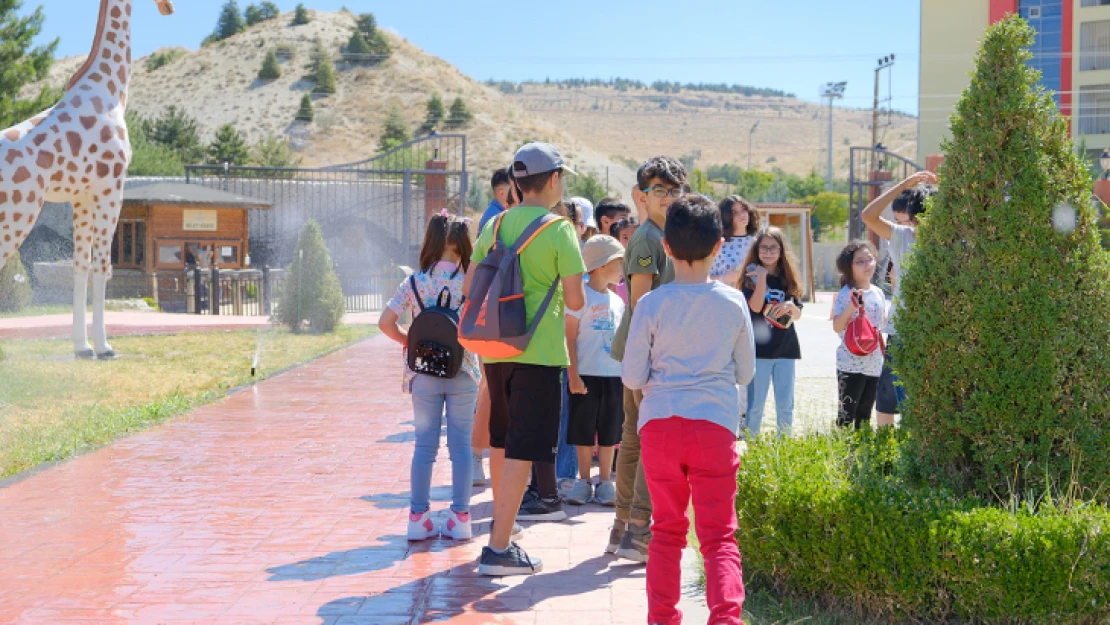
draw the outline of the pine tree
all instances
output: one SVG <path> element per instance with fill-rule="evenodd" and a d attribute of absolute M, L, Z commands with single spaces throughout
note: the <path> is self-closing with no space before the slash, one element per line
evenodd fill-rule
<path fill-rule="evenodd" d="M 1109 435 L 1105 422 L 1110 410 L 1110 262 L 1100 247 L 1090 192 L 1091 181 L 1068 136 L 1068 121 L 1059 115 L 1051 96 L 1038 86 L 1039 72 L 1028 66 L 1035 33 L 1023 19 L 1012 16 L 988 28 L 976 59 L 977 67 L 951 121 L 951 140 L 941 143 L 947 159 L 940 172 L 940 185 L 917 231 L 917 242 L 903 276 L 896 322 L 899 343 L 894 350 L 895 366 L 908 394 L 902 422 L 911 433 L 915 460 L 927 476 L 990 499 L 1046 495 L 1075 491 L 1106 501 L 1110 495 L 1102 486 L 1110 481 Z"/>
<path fill-rule="evenodd" d="M 346 48 L 346 53 L 351 54 L 371 54 L 371 46 L 361 32 L 356 31 L 351 35 Z"/>
<path fill-rule="evenodd" d="M 472 121 L 473 115 L 461 97 L 457 97 L 452 104 L 450 108 L 450 115 L 447 121 L 447 126 L 454 128 L 464 127 Z"/>
<path fill-rule="evenodd" d="M 210 164 L 219 164 L 228 163 L 233 166 L 239 166 L 246 165 L 250 159 L 250 149 L 243 135 L 230 124 L 225 124 L 217 130 L 214 141 L 208 146 L 208 155 Z"/>
<path fill-rule="evenodd" d="M 293 26 L 310 24 L 311 18 L 307 10 L 303 4 L 298 4 L 295 10 L 295 15 L 292 24 Z"/>
<path fill-rule="evenodd" d="M 18 95 L 24 86 L 45 78 L 53 62 L 55 52 L 59 41 L 55 39 L 47 45 L 32 47 L 32 41 L 41 33 L 44 17 L 41 6 L 29 15 L 22 15 L 21 3 L 10 0 L 0 0 L 0 129 L 7 128 L 30 118 L 53 105 L 61 96 L 62 90 L 42 87 L 35 96 L 27 99 L 19 99 Z"/>
<path fill-rule="evenodd" d="M 438 94 L 433 94 L 426 104 L 426 117 L 424 122 L 420 129 L 421 133 L 428 133 L 439 128 L 442 124 L 446 116 L 445 108 L 442 100 Z"/>
<path fill-rule="evenodd" d="M 163 145 L 151 141 L 149 135 L 152 125 L 148 120 L 129 110 L 125 114 L 129 138 L 132 148 L 132 157 L 128 169 L 128 174 L 132 176 L 183 176 L 185 172 L 184 165 L 179 155 L 171 149 Z"/>
<path fill-rule="evenodd" d="M 256 4 L 251 4 L 245 9 L 244 14 L 245 22 L 247 27 L 251 27 L 261 22 L 265 19 L 260 8 Z"/>
<path fill-rule="evenodd" d="M 387 117 L 383 125 L 382 133 L 379 139 L 378 152 L 382 153 L 408 142 L 412 138 L 408 129 L 409 123 L 402 109 L 398 105 L 393 105 L 388 112 Z"/>
<path fill-rule="evenodd" d="M 280 15 L 280 10 L 273 2 L 265 1 L 260 4 L 259 10 L 263 21 L 274 19 Z"/>
<path fill-rule="evenodd" d="M 290 168 L 299 167 L 302 160 L 296 157 L 286 137 L 268 136 L 255 145 L 252 151 L 252 162 L 258 166 L 280 168 Z"/>
<path fill-rule="evenodd" d="M 333 94 L 337 92 L 336 77 L 334 63 L 330 55 L 322 46 L 318 45 L 315 54 L 315 70 L 313 78 L 316 83 L 312 93 L 323 94 Z"/>
<path fill-rule="evenodd" d="M 228 0 L 223 6 L 214 35 L 219 40 L 224 40 L 246 30 L 246 26 L 242 17 L 236 0 Z"/>
<path fill-rule="evenodd" d="M 312 122 L 314 118 L 314 108 L 311 96 L 307 93 L 305 93 L 301 100 L 300 107 L 294 120 L 306 122 Z"/>
<path fill-rule="evenodd" d="M 0 267 L 0 312 L 17 312 L 27 307 L 31 303 L 32 291 L 27 272 L 20 258 L 20 254 L 17 252 L 7 260 L 6 264 Z"/>
<path fill-rule="evenodd" d="M 376 19 L 373 14 L 365 13 L 367 14 L 359 14 L 357 21 L 357 29 L 364 37 L 368 41 L 372 39 L 376 33 Z"/>
<path fill-rule="evenodd" d="M 302 229 L 293 258 L 286 277 L 275 316 L 279 322 L 289 327 L 296 333 L 306 331 L 305 322 L 309 322 L 306 330 L 313 333 L 333 332 L 347 309 L 341 286 L 333 268 L 331 257 L 325 244 L 322 231 L 317 222 L 310 220 Z"/>
<path fill-rule="evenodd" d="M 165 146 L 177 154 L 184 163 L 191 164 L 200 162 L 204 157 L 205 150 L 201 143 L 196 120 L 183 111 L 172 106 L 167 107 L 162 115 L 151 123 L 149 137 L 152 142 Z"/>
<path fill-rule="evenodd" d="M 281 74 L 280 64 L 274 51 L 270 50 L 265 57 L 264 62 L 258 76 L 261 80 L 273 80 L 279 78 Z"/>

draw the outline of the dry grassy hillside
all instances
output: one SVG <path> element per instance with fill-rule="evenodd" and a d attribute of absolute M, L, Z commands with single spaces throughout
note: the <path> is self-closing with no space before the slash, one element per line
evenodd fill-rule
<path fill-rule="evenodd" d="M 308 126 L 293 123 L 301 98 L 314 84 L 303 79 L 314 42 L 321 41 L 337 60 L 356 23 L 352 13 L 310 11 L 314 19 L 309 25 L 291 26 L 292 13 L 257 25 L 246 32 L 200 50 L 188 51 L 183 57 L 152 72 L 145 70 L 146 57 L 135 60 L 128 108 L 146 116 L 156 116 L 169 105 L 180 107 L 198 120 L 202 135 L 208 139 L 221 124 L 233 123 L 252 143 L 268 135 L 290 135 L 306 166 L 322 166 L 366 159 L 375 152 L 380 129 L 391 103 L 400 103 L 415 130 L 423 120 L 427 98 L 437 91 L 448 106 L 456 96 L 463 96 L 475 119 L 464 131 L 468 137 L 468 168 L 482 177 L 509 160 L 514 149 L 527 139 L 547 140 L 557 145 L 572 164 L 580 169 L 604 172 L 609 167 L 613 189 L 626 189 L 634 183 L 634 172 L 592 149 L 560 128 L 526 112 L 497 91 L 469 78 L 449 63 L 428 54 L 397 36 L 388 34 L 395 51 L 391 59 L 375 67 L 353 67 L 337 63 L 338 94 L 315 98 L 316 120 Z M 256 79 L 267 51 L 283 43 L 295 47 L 295 58 L 282 64 L 282 77 L 269 83 Z M 69 58 L 56 62 L 49 82 L 61 86 L 84 59 Z"/>
<path fill-rule="evenodd" d="M 337 64 L 338 94 L 315 98 L 316 120 L 308 125 L 293 122 L 301 98 L 314 84 L 303 79 L 314 43 L 319 40 L 336 58 L 356 25 L 353 13 L 312 11 L 311 24 L 292 27 L 292 13 L 258 25 L 237 36 L 196 51 L 186 51 L 181 58 L 152 72 L 146 69 L 146 57 L 135 61 L 129 108 L 145 116 L 155 116 L 173 104 L 196 118 L 205 141 L 223 124 L 232 123 L 253 143 L 268 135 L 288 135 L 307 167 L 358 161 L 373 155 L 387 111 L 394 102 L 404 109 L 414 130 L 423 120 L 427 98 L 439 92 L 448 106 L 457 95 L 466 101 L 475 118 L 467 128 L 469 168 L 481 177 L 507 162 L 514 149 L 527 139 L 554 142 L 577 169 L 609 176 L 612 190 L 623 193 L 635 180 L 628 163 L 662 152 L 678 156 L 700 149 L 699 165 L 730 162 L 746 166 L 748 129 L 757 118 L 762 123 L 754 138 L 753 165 L 767 170 L 774 166 L 803 175 L 823 162 L 822 151 L 826 141 L 826 108 L 794 99 L 752 97 L 704 92 L 658 93 L 651 90 L 624 92 L 602 87 L 561 90 L 554 86 L 527 85 L 522 93 L 506 95 L 466 76 L 450 63 L 427 54 L 399 36 L 388 34 L 395 54 L 376 68 Z M 838 170 L 847 168 L 847 147 L 870 144 L 870 112 L 837 109 L 834 145 Z M 895 116 L 883 139 L 887 146 L 911 158 L 915 152 L 916 120 Z M 296 56 L 282 64 L 283 77 L 269 83 L 256 79 L 266 53 L 280 45 L 293 47 Z M 48 82 L 61 86 L 84 59 L 72 57 L 56 62 Z"/>
<path fill-rule="evenodd" d="M 686 91 L 669 95 L 649 89 L 621 92 L 611 87 L 559 88 L 555 85 L 524 84 L 522 92 L 506 96 L 534 115 L 551 121 L 575 136 L 588 138 L 590 146 L 612 156 L 641 160 L 659 152 L 681 155 L 700 149 L 699 165 L 733 163 L 747 167 L 749 129 L 758 119 L 761 124 L 752 138 L 752 167 L 768 170 L 774 165 L 801 176 L 816 167 L 822 173 L 826 168 L 825 151 L 828 140 L 827 107 L 795 99 Z M 847 176 L 849 146 L 870 146 L 872 112 L 838 108 L 834 112 L 834 164 L 840 176 Z M 913 159 L 916 152 L 916 118 L 896 115 L 890 119 L 891 126 L 880 131 L 880 138 L 888 148 Z"/>

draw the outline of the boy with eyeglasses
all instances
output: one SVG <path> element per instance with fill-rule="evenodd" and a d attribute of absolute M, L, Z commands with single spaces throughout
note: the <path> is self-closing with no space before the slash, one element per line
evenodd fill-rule
<path fill-rule="evenodd" d="M 674 266 L 665 249 L 663 242 L 667 210 L 676 199 L 686 192 L 687 173 L 684 166 L 673 157 L 660 156 L 644 161 L 637 173 L 637 187 L 633 192 L 636 204 L 645 208 L 647 218 L 630 239 L 625 252 L 622 270 L 628 289 L 628 309 L 623 317 L 612 342 L 611 355 L 617 361 L 623 360 L 630 324 L 637 302 L 649 292 L 674 280 Z M 651 500 L 640 459 L 640 439 L 637 427 L 642 393 L 625 387 L 624 392 L 624 421 L 621 439 L 621 448 L 617 458 L 616 491 L 616 516 L 606 551 L 636 562 L 647 563 L 651 537 Z"/>

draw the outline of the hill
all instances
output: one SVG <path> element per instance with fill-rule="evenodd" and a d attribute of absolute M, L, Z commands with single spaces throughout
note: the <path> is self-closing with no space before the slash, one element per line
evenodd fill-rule
<path fill-rule="evenodd" d="M 155 116 L 174 105 L 196 119 L 202 136 L 207 142 L 221 125 L 231 122 L 252 144 L 269 135 L 289 135 L 305 166 L 321 166 L 356 161 L 372 156 L 389 107 L 397 103 L 405 112 L 413 131 L 424 120 L 426 100 L 438 92 L 448 105 L 460 95 L 475 117 L 463 131 L 468 135 L 468 167 L 482 184 L 492 170 L 508 163 L 514 150 L 526 140 L 546 140 L 556 145 L 575 168 L 603 173 L 609 168 L 612 189 L 628 189 L 634 182 L 634 172 L 583 143 L 556 125 L 530 114 L 499 92 L 466 76 L 449 63 L 426 53 L 394 33 L 385 33 L 395 51 L 390 59 L 374 67 L 337 63 L 337 94 L 314 98 L 316 120 L 308 126 L 293 121 L 302 97 L 314 84 L 304 79 L 313 46 L 319 40 L 336 60 L 356 25 L 353 13 L 309 11 L 314 19 L 308 25 L 291 26 L 292 12 L 255 26 L 240 34 L 197 50 L 186 50 L 178 59 L 151 72 L 145 67 L 149 56 L 135 60 L 128 109 L 144 116 Z M 256 79 L 267 51 L 284 45 L 293 49 L 293 58 L 282 63 L 282 77 L 269 82 Z M 46 82 L 60 87 L 84 60 L 84 56 L 57 60 Z"/>
<path fill-rule="evenodd" d="M 681 155 L 700 150 L 699 167 L 730 162 L 747 168 L 749 130 L 757 120 L 761 123 L 752 138 L 752 167 L 766 171 L 776 166 L 801 176 L 816 168 L 822 174 L 827 167 L 828 107 L 786 96 L 747 95 L 688 89 L 667 93 L 648 87 L 639 89 L 622 86 L 561 86 L 556 84 L 524 83 L 510 89 L 499 83 L 506 96 L 530 113 L 558 125 L 573 136 L 588 138 L 591 147 L 622 160 L 640 161 L 656 153 Z M 834 113 L 834 163 L 838 177 L 847 177 L 849 146 L 870 146 L 872 111 L 836 107 Z M 880 140 L 890 149 L 910 158 L 915 158 L 917 118 L 896 113 L 889 117 L 890 126 L 880 130 Z"/>

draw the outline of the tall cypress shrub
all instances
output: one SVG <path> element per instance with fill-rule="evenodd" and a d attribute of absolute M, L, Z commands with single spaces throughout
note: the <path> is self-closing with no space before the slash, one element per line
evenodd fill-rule
<path fill-rule="evenodd" d="M 1086 496 L 1110 483 L 1107 424 L 1110 413 L 1110 271 L 1106 255 L 1100 248 L 1089 175 L 1068 136 L 1068 122 L 1058 114 L 1052 97 L 1038 86 L 1039 73 L 1027 65 L 1035 33 L 1023 19 L 1012 16 L 987 29 L 973 77 L 951 120 L 951 139 L 941 145 L 948 158 L 940 171 L 940 187 L 924 219 L 902 283 L 902 305 L 896 321 L 900 347 L 893 353 L 908 396 L 903 423 L 912 433 L 913 452 L 925 475 L 988 498 L 1004 500 L 1079 485 Z M 1110 489 L 1100 489 L 1098 499 L 1110 500 Z"/>
<path fill-rule="evenodd" d="M 275 316 L 280 323 L 289 327 L 295 334 L 306 330 L 313 333 L 334 332 L 345 312 L 345 299 L 320 227 L 315 221 L 309 220 L 301 230 L 293 260 L 285 280 Z"/>

